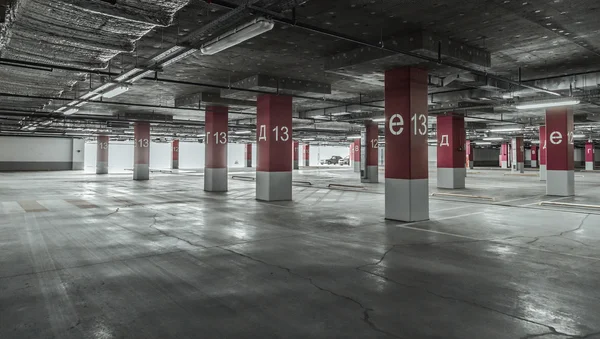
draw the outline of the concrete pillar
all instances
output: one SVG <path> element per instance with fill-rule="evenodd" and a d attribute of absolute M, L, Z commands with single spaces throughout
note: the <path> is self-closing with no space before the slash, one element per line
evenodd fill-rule
<path fill-rule="evenodd" d="M 574 127 L 573 112 L 571 108 L 563 107 L 546 109 L 547 164 L 547 179 L 546 183 L 547 191 L 547 195 L 558 196 L 571 196 L 575 194 L 574 183 L 574 144 L 573 139 Z"/>
<path fill-rule="evenodd" d="M 595 170 L 594 169 L 594 162 L 595 154 L 594 145 L 592 141 L 591 140 L 586 143 L 585 150 L 585 166 L 586 170 L 591 171 Z"/>
<path fill-rule="evenodd" d="M 361 146 L 365 148 L 365 167 L 361 177 L 361 182 L 368 183 L 378 183 L 379 170 L 378 163 L 378 137 L 379 127 L 376 122 L 369 121 L 365 125 L 365 136 Z"/>
<path fill-rule="evenodd" d="M 150 124 L 146 122 L 136 122 L 134 125 L 134 167 L 133 180 L 149 180 L 149 176 L 150 172 L 149 169 L 150 147 L 151 140 L 150 135 Z"/>
<path fill-rule="evenodd" d="M 546 126 L 540 126 L 539 131 L 540 148 L 539 152 L 540 166 L 540 181 L 546 181 L 547 177 L 547 141 Z"/>
<path fill-rule="evenodd" d="M 228 190 L 227 165 L 228 129 L 228 107 L 218 106 L 207 106 L 205 117 L 205 129 L 206 133 L 205 142 L 205 159 L 204 182 L 204 190 L 208 192 L 225 192 Z"/>
<path fill-rule="evenodd" d="M 467 167 L 470 169 L 474 169 L 474 156 L 473 145 L 470 140 L 467 140 L 465 144 L 466 160 Z M 466 138 L 466 133 L 464 138 L 462 139 Z M 463 132 L 464 130 L 464 125 L 463 127 Z M 463 118 L 463 122 L 464 124 L 464 120 Z"/>
<path fill-rule="evenodd" d="M 386 122 L 385 139 L 386 143 L 385 162 L 385 218 L 395 220 L 407 222 L 429 220 L 428 162 L 428 75 L 426 70 L 412 67 L 403 67 L 385 72 L 385 114 Z"/>
<path fill-rule="evenodd" d="M 513 137 L 512 140 L 512 160 L 513 158 L 511 169 L 512 167 L 512 172 L 524 173 L 524 148 L 523 137 Z"/>
<path fill-rule="evenodd" d="M 504 143 L 502 144 L 501 145 L 500 160 L 500 164 L 501 168 L 506 169 L 510 168 L 509 167 L 508 162 L 509 164 L 509 154 L 508 150 L 509 150 L 508 144 Z"/>
<path fill-rule="evenodd" d="M 538 147 L 534 145 L 532 145 L 531 148 L 531 167 L 533 168 L 537 168 L 538 166 Z"/>
<path fill-rule="evenodd" d="M 247 143 L 245 146 L 245 150 L 246 166 L 247 168 L 251 168 L 252 166 L 252 145 L 251 143 Z"/>
<path fill-rule="evenodd" d="M 172 141 L 172 159 L 171 168 L 174 169 L 179 169 L 179 147 L 180 141 L 177 139 L 176 139 Z"/>
<path fill-rule="evenodd" d="M 266 94 L 257 96 L 257 131 L 258 163 L 256 177 L 256 199 L 264 201 L 283 201 L 292 200 L 292 162 L 293 158 L 292 149 L 292 96 Z"/>
<path fill-rule="evenodd" d="M 438 144 L 437 151 L 437 188 L 456 189 L 465 188 L 465 180 L 466 172 L 465 161 L 466 157 L 465 144 L 465 134 L 464 117 L 455 115 L 437 116 L 437 139 Z"/>
<path fill-rule="evenodd" d="M 298 170 L 299 168 L 299 141 L 293 141 L 293 168 L 294 170 Z"/>
<path fill-rule="evenodd" d="M 310 165 L 310 146 L 309 144 L 305 144 L 303 147 L 303 166 L 305 167 L 309 167 Z"/>
<path fill-rule="evenodd" d="M 108 151 L 109 145 L 109 136 L 101 135 L 97 137 L 97 157 L 96 170 L 96 174 L 108 174 L 108 161 L 109 155 Z"/>
<path fill-rule="evenodd" d="M 360 143 L 361 141 L 359 137 L 358 139 L 353 140 L 353 164 L 354 172 L 359 173 L 360 173 L 360 166 L 361 158 Z"/>

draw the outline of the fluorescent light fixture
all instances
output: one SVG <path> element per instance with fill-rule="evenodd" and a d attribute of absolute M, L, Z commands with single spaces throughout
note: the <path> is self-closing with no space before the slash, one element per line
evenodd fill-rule
<path fill-rule="evenodd" d="M 142 71 L 143 69 L 138 68 L 134 68 L 122 74 L 113 80 L 119 82 L 123 81 L 137 73 Z"/>
<path fill-rule="evenodd" d="M 502 128 L 498 129 L 494 129 L 488 130 L 490 132 L 514 132 L 521 131 L 524 129 L 520 128 Z"/>
<path fill-rule="evenodd" d="M 475 144 L 480 145 L 491 145 L 492 143 L 493 142 L 483 141 L 475 141 Z"/>
<path fill-rule="evenodd" d="M 108 98 L 112 98 L 117 96 L 128 91 L 129 89 L 130 88 L 126 85 L 120 85 L 102 94 L 103 97 Z"/>
<path fill-rule="evenodd" d="M 359 135 L 357 136 L 348 136 L 347 139 L 350 140 L 359 139 L 362 137 Z"/>
<path fill-rule="evenodd" d="M 28 126 L 26 127 L 25 128 L 25 129 L 30 131 L 34 131 L 38 128 L 35 126 Z"/>
<path fill-rule="evenodd" d="M 483 140 L 488 141 L 497 141 L 504 140 L 504 138 L 502 137 L 485 137 L 487 138 L 483 138 Z"/>
<path fill-rule="evenodd" d="M 538 140 L 531 140 L 530 142 L 533 144 L 540 144 L 540 141 Z"/>
<path fill-rule="evenodd" d="M 252 133 L 252 131 L 248 130 L 245 130 L 241 131 L 235 131 L 234 134 L 241 135 L 253 134 Z"/>
<path fill-rule="evenodd" d="M 374 122 L 385 122 L 386 119 L 384 118 L 376 118 L 371 120 Z"/>
<path fill-rule="evenodd" d="M 213 55 L 248 40 L 273 29 L 274 25 L 273 21 L 260 17 L 246 24 L 236 28 L 203 45 L 200 51 L 205 55 Z"/>
<path fill-rule="evenodd" d="M 519 109 L 523 110 L 528 109 L 547 108 L 552 107 L 567 106 L 576 105 L 580 103 L 580 100 L 570 99 L 569 100 L 553 101 L 533 102 L 516 105 L 516 108 Z"/>
<path fill-rule="evenodd" d="M 349 112 L 335 112 L 337 113 L 333 113 L 330 115 L 335 116 L 339 116 L 352 114 Z"/>
<path fill-rule="evenodd" d="M 307 138 L 303 139 L 300 140 L 304 141 L 314 141 L 317 139 L 313 138 Z"/>
<path fill-rule="evenodd" d="M 324 115 L 318 115 L 311 118 L 315 119 L 329 119 L 329 117 Z"/>
<path fill-rule="evenodd" d="M 54 112 L 58 113 L 63 111 L 68 107 L 64 106 L 62 107 L 61 107 L 55 110 Z"/>
<path fill-rule="evenodd" d="M 150 70 L 142 73 L 138 75 L 137 75 L 128 81 L 126 82 L 129 83 L 133 83 L 142 78 L 153 73 L 154 72 Z"/>
<path fill-rule="evenodd" d="M 79 108 L 71 108 L 67 110 L 62 114 L 66 115 L 69 115 L 77 113 L 79 110 Z"/>
<path fill-rule="evenodd" d="M 428 143 L 437 143 L 437 139 L 430 139 L 429 138 Z"/>
<path fill-rule="evenodd" d="M 160 63 L 162 67 L 165 67 L 175 63 L 181 60 L 198 51 L 199 50 L 193 49 L 189 49 L 183 53 L 164 62 Z"/>
<path fill-rule="evenodd" d="M 572 138 L 587 138 L 587 136 L 583 134 L 577 134 L 572 136 L 574 137 Z"/>

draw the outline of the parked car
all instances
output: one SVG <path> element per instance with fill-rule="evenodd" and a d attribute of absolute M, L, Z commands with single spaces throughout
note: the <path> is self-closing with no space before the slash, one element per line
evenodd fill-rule
<path fill-rule="evenodd" d="M 339 163 L 340 159 L 342 159 L 342 157 L 340 156 L 332 156 L 331 158 L 327 159 L 325 159 L 321 160 L 321 165 L 335 165 Z"/>
<path fill-rule="evenodd" d="M 344 166 L 344 165 L 346 166 L 350 165 L 350 160 L 348 156 L 346 157 L 345 157 L 339 160 L 339 165 Z"/>

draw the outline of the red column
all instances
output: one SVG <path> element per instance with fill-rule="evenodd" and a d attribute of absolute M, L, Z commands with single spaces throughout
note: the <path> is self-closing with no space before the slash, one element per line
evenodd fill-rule
<path fill-rule="evenodd" d="M 588 170 L 593 171 L 594 169 L 595 154 L 594 145 L 592 141 L 591 140 L 586 143 L 585 148 L 585 162 L 586 170 Z"/>
<path fill-rule="evenodd" d="M 473 145 L 470 140 L 467 140 L 466 143 L 465 148 L 466 146 L 465 152 L 466 150 L 466 164 L 469 169 L 473 169 L 474 167 L 474 156 Z M 466 139 L 466 135 L 465 133 L 465 137 Z"/>
<path fill-rule="evenodd" d="M 310 146 L 309 144 L 305 144 L 303 147 L 303 166 L 307 167 L 310 166 Z"/>
<path fill-rule="evenodd" d="M 97 137 L 97 157 L 96 170 L 96 174 L 108 174 L 108 158 L 109 136 L 102 135 Z"/>
<path fill-rule="evenodd" d="M 540 148 L 539 152 L 540 164 L 540 181 L 546 181 L 547 175 L 547 143 L 546 126 L 540 126 L 539 131 Z"/>
<path fill-rule="evenodd" d="M 267 94 L 257 96 L 257 131 L 258 163 L 256 177 L 256 196 L 258 200 L 269 201 L 292 200 L 292 163 L 293 159 L 292 150 L 292 97 L 288 96 Z"/>
<path fill-rule="evenodd" d="M 524 173 L 524 146 L 523 137 L 514 137 L 512 140 L 512 151 L 513 157 L 512 168 L 511 166 L 513 172 L 517 172 Z"/>
<path fill-rule="evenodd" d="M 228 128 L 228 108 L 221 106 L 206 106 L 205 129 L 206 133 L 205 142 L 205 161 L 204 184 L 204 190 L 211 192 L 225 192 L 228 190 L 227 167 Z"/>
<path fill-rule="evenodd" d="M 361 147 L 365 147 L 365 161 L 364 168 L 361 168 L 361 182 L 370 183 L 378 183 L 379 172 L 378 165 L 378 139 L 379 127 L 377 123 L 372 121 L 370 121 L 365 124 L 365 131 L 361 140 Z"/>
<path fill-rule="evenodd" d="M 298 168 L 299 170 L 299 141 L 293 141 L 293 169 L 297 170 Z"/>
<path fill-rule="evenodd" d="M 466 158 L 464 117 L 455 115 L 437 116 L 437 139 L 438 144 L 437 149 L 437 184 L 438 188 L 456 189 L 465 187 L 465 179 L 466 173 L 465 160 Z"/>
<path fill-rule="evenodd" d="M 176 139 L 172 141 L 172 169 L 179 169 L 179 149 L 180 141 L 177 139 Z"/>
<path fill-rule="evenodd" d="M 150 147 L 151 140 L 150 137 L 150 124 L 146 122 L 136 122 L 134 125 L 134 169 L 133 180 L 149 180 L 149 169 Z"/>
<path fill-rule="evenodd" d="M 546 109 L 547 167 L 547 195 L 562 196 L 571 196 L 575 194 L 574 189 L 574 144 L 573 140 L 574 134 L 574 128 L 573 113 L 571 108 L 563 107 Z"/>
<path fill-rule="evenodd" d="M 531 148 L 531 167 L 533 168 L 537 168 L 538 166 L 538 147 L 534 145 L 532 145 Z"/>
<path fill-rule="evenodd" d="M 245 153 L 246 163 L 246 167 L 251 168 L 252 166 L 252 145 L 251 143 L 247 143 L 245 147 Z"/>
<path fill-rule="evenodd" d="M 386 123 L 385 138 L 386 142 L 385 163 L 385 218 L 389 219 L 409 222 L 429 219 L 428 172 L 428 107 L 427 103 L 428 87 L 428 75 L 426 70 L 410 67 L 396 69 L 385 71 L 385 113 Z"/>
<path fill-rule="evenodd" d="M 360 137 L 359 139 L 355 139 L 353 142 L 353 156 L 354 168 L 354 172 L 360 173 L 360 167 L 361 157 L 360 144 L 361 142 Z"/>
<path fill-rule="evenodd" d="M 500 167 L 505 169 L 509 167 L 508 164 L 508 144 L 503 143 L 501 146 L 500 161 Z"/>

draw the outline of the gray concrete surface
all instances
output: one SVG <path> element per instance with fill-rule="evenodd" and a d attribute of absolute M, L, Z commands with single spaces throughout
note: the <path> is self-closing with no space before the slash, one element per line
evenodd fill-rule
<path fill-rule="evenodd" d="M 407 224 L 383 220 L 383 184 L 361 184 L 358 175 L 347 168 L 311 168 L 294 172 L 294 181 L 310 181 L 313 185 L 294 185 L 292 202 L 267 203 L 255 201 L 254 181 L 229 180 L 229 193 L 204 193 L 201 172 L 152 173 L 150 182 L 134 182 L 129 174 L 92 175 L 79 172 L 0 174 L 0 338 L 434 338 L 600 338 L 600 210 L 537 205 L 544 200 L 600 205 L 600 173 L 577 174 L 575 198 L 544 197 L 545 187 L 536 177 L 503 175 L 509 171 L 469 170 L 465 190 L 437 190 L 434 167 L 431 171 L 430 192 L 486 196 L 495 200 L 449 196 L 431 197 L 431 220 Z M 329 183 L 359 185 L 366 188 L 327 189 Z M 237 173 L 253 176 L 252 169 L 230 169 L 230 176 Z"/>

